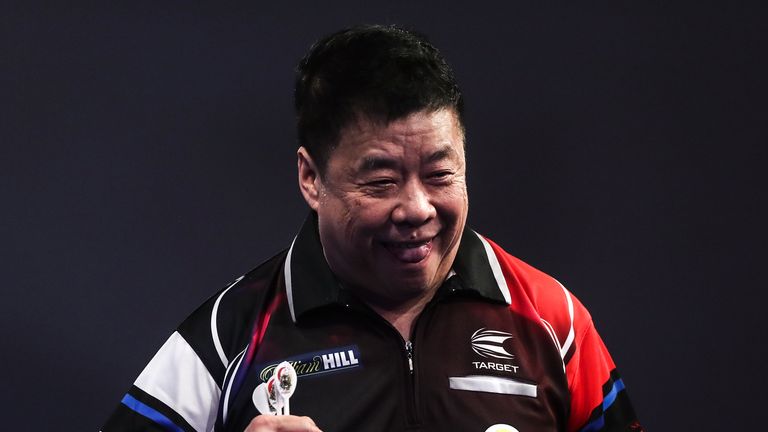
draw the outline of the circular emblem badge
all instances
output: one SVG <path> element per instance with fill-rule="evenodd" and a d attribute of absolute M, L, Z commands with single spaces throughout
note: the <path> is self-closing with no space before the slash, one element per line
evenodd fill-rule
<path fill-rule="evenodd" d="M 517 429 L 509 425 L 503 424 L 496 424 L 491 426 L 484 432 L 519 432 Z"/>

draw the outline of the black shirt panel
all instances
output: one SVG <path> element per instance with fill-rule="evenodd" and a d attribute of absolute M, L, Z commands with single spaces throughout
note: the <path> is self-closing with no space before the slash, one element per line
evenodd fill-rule
<path fill-rule="evenodd" d="M 540 324 L 510 313 L 507 305 L 489 305 L 486 300 L 463 296 L 450 296 L 423 315 L 419 321 L 414 344 L 415 372 L 418 382 L 417 399 L 422 401 L 424 421 L 429 430 L 484 430 L 494 424 L 528 425 L 529 430 L 564 430 L 566 425 L 569 396 L 564 373 L 558 374 L 552 371 L 562 370 L 562 361 Z M 480 391 L 450 389 L 449 380 L 453 377 L 488 377 L 519 382 L 536 386 L 536 397 L 514 394 L 499 394 Z M 482 357 L 472 350 L 471 336 L 480 329 L 491 329 L 508 333 L 513 336 L 502 344 L 506 351 L 514 355 L 512 359 L 504 360 Z"/>
<path fill-rule="evenodd" d="M 212 296 L 178 327 L 178 332 L 188 341 L 195 341 L 191 345 L 217 384 L 221 388 L 223 382 L 226 366 L 248 343 L 252 327 L 242 323 L 253 323 L 263 307 L 264 302 L 283 284 L 279 273 L 287 251 L 277 255 Z M 217 337 L 227 363 L 223 362 L 213 338 Z M 216 315 L 217 334 L 214 336 L 211 321 L 214 310 Z"/>
<path fill-rule="evenodd" d="M 217 319 L 221 343 L 228 360 L 230 361 L 241 352 L 250 341 L 254 324 L 278 290 L 284 290 L 283 267 L 287 251 L 283 251 L 255 269 L 249 272 L 222 297 L 217 314 Z"/>
<path fill-rule="evenodd" d="M 292 322 L 287 305 L 283 304 L 276 309 L 240 392 L 234 398 L 225 431 L 242 431 L 257 413 L 252 400 L 252 392 L 272 374 L 263 371 L 284 360 L 301 359 L 306 363 L 317 362 L 319 373 L 300 374 L 298 388 L 290 401 L 292 414 L 310 416 L 322 430 L 353 430 L 360 431 L 403 430 L 404 413 L 401 401 L 405 395 L 404 378 L 408 375 L 403 343 L 398 334 L 374 317 L 340 306 L 329 306 L 305 316 L 298 325 Z M 322 366 L 322 355 L 330 356 L 342 352 L 347 363 L 353 361 L 349 351 L 353 352 L 357 363 L 354 367 L 334 369 Z"/>

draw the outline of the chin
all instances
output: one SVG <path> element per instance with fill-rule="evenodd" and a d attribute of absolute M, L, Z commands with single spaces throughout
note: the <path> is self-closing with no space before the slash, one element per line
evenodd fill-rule
<path fill-rule="evenodd" d="M 420 275 L 418 276 L 414 276 L 398 278 L 393 278 L 393 289 L 400 291 L 407 295 L 420 294 L 431 289 L 435 277 L 429 277 L 426 275 Z"/>

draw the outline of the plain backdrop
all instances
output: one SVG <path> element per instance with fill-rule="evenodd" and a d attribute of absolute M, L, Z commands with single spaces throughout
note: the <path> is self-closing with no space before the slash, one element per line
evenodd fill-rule
<path fill-rule="evenodd" d="M 244 2 L 238 5 L 173 1 L 0 3 L 0 260 L 3 297 L 0 318 L 3 430 L 74 431 L 97 430 L 152 355 L 186 315 L 215 291 L 289 245 L 307 211 L 296 186 L 293 100 L 293 66 L 317 37 L 355 23 L 396 23 L 425 32 L 453 65 L 467 100 L 470 225 L 519 257 L 558 278 L 587 305 L 624 378 L 640 418 L 649 431 L 736 431 L 761 429 L 766 405 L 764 291 L 766 196 L 766 15 L 760 6 L 724 1 L 712 6 L 701 2 L 455 2 Z"/>

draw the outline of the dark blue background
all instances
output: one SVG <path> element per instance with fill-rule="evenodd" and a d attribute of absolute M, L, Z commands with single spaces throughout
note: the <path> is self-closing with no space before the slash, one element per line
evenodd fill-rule
<path fill-rule="evenodd" d="M 525 260 L 562 280 L 589 308 L 621 371 L 640 417 L 649 430 L 759 430 L 766 403 L 763 333 L 766 194 L 766 18 L 760 7 L 724 2 L 716 7 L 697 2 L 512 3 L 460 2 L 281 2 L 278 6 L 252 2 L 236 6 L 148 1 L 40 4 L 3 1 L 0 11 L 0 224 L 3 306 L 0 315 L 3 430 L 96 430 L 153 353 L 182 319 L 212 293 L 290 243 L 307 211 L 296 186 L 292 93 L 293 67 L 315 38 L 354 22 L 400 23 L 426 32 L 454 66 L 467 99 L 470 224 Z"/>

